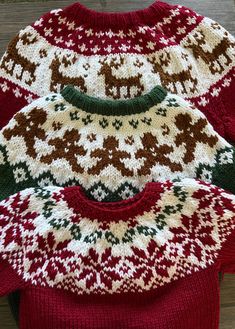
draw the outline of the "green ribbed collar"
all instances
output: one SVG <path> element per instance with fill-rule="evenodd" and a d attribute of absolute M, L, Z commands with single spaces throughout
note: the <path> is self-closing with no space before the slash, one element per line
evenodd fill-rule
<path fill-rule="evenodd" d="M 105 100 L 98 98 L 89 96 L 79 91 L 69 84 L 68 86 L 63 89 L 61 93 L 65 100 L 78 108 L 90 113 L 105 115 L 110 116 L 110 115 L 119 116 L 134 114 L 142 113 L 147 111 L 156 104 L 160 103 L 166 98 L 167 92 L 163 87 L 159 86 L 154 87 L 150 92 L 144 95 L 130 99 L 126 100 Z"/>

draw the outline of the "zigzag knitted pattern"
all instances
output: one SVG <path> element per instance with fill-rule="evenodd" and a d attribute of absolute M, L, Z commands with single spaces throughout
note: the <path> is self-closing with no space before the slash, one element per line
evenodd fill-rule
<path fill-rule="evenodd" d="M 43 16 L 33 24 L 20 31 L 18 35 L 10 42 L 7 50 L 0 62 L 0 126 L 5 125 L 18 110 L 39 96 L 44 96 L 52 92 L 59 92 L 64 85 L 73 84 L 81 91 L 95 97 L 115 99 L 135 97 L 148 92 L 157 84 L 162 85 L 171 92 L 187 98 L 204 113 L 217 132 L 228 139 L 235 141 L 235 114 L 234 110 L 235 96 L 235 81 L 234 77 L 235 67 L 235 40 L 228 32 L 217 23 L 210 19 L 199 15 L 188 8 L 178 5 L 170 5 L 157 0 L 153 5 L 143 10 L 128 13 L 112 14 L 94 12 L 77 3 L 62 9 L 53 10 Z"/>
<path fill-rule="evenodd" d="M 161 183 L 148 183 L 144 190 L 130 199 L 115 203 L 105 203 L 89 200 L 80 187 L 61 188 L 57 187 L 31 188 L 14 195 L 0 203 L 0 256 L 2 260 L 0 268 L 0 295 L 4 295 L 16 289 L 21 289 L 20 329 L 63 328 L 92 329 L 133 328 L 142 329 L 144 324 L 147 329 L 189 329 L 217 329 L 219 317 L 217 279 L 218 271 L 235 271 L 235 196 L 209 184 L 189 179 L 178 180 Z M 136 313 L 141 302 L 147 307 L 148 318 L 143 308 L 136 318 Z M 104 314 L 108 305 L 112 305 L 110 312 Z M 207 301 L 206 314 L 204 304 L 201 300 Z M 80 307 L 83 302 L 86 307 Z"/>
<path fill-rule="evenodd" d="M 115 201 L 128 198 L 141 190 L 148 181 L 163 181 L 180 177 L 199 178 L 235 192 L 235 155 L 234 148 L 215 132 L 202 113 L 178 96 L 168 93 L 158 85 L 150 93 L 132 100 L 120 101 L 107 101 L 96 99 L 80 93 L 68 85 L 61 94 L 51 94 L 35 101 L 20 111 L 0 133 L 0 194 L 2 199 L 24 188 L 49 185 L 64 186 L 79 185 L 83 186 L 90 197 L 98 200 Z"/>

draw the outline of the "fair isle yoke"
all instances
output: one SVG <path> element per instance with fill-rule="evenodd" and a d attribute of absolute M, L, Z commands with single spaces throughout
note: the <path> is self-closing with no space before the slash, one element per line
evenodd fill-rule
<path fill-rule="evenodd" d="M 191 179 L 185 179 L 159 183 L 148 183 L 142 192 L 130 199 L 115 203 L 91 201 L 86 196 L 81 187 L 52 187 L 26 189 L 0 202 L 0 280 L 0 296 L 20 288 L 21 292 L 21 301 L 20 328 L 77 329 L 104 329 L 133 328 L 142 329 L 144 322 L 147 329 L 214 329 L 218 329 L 219 297 L 217 286 L 218 272 L 235 271 L 235 196 L 215 186 Z M 151 315 L 145 318 L 144 307 L 137 317 L 134 316 L 141 298 Z M 75 303 L 85 303 L 87 311 L 82 314 L 80 307 L 74 307 Z M 102 315 L 108 304 L 113 306 L 103 319 Z M 122 308 L 125 302 L 128 309 L 128 315 Z M 205 314 L 203 301 L 207 303 Z M 113 318 L 117 306 L 117 318 Z M 165 313 L 162 309 L 163 306 L 169 310 Z M 178 302 L 180 307 L 175 307 Z"/>
<path fill-rule="evenodd" d="M 55 93 L 36 100 L 16 114 L 6 127 L 2 129 L 0 136 L 0 194 L 2 199 L 25 188 L 49 185 L 64 186 L 81 185 L 89 196 L 97 200 L 115 201 L 125 199 L 135 194 L 142 189 L 147 182 L 179 178 L 199 178 L 218 185 L 235 193 L 235 155 L 234 148 L 215 132 L 202 113 L 180 97 L 166 92 L 162 87 L 157 86 L 149 93 L 130 100 L 124 100 L 114 101 L 97 99 L 81 93 L 71 86 L 67 86 L 60 95 Z"/>
<path fill-rule="evenodd" d="M 204 17 L 185 7 L 178 5 L 171 5 L 157 1 L 148 8 L 134 12 L 114 14 L 110 13 L 98 13 L 76 3 L 63 9 L 54 10 L 44 15 L 33 24 L 20 31 L 18 35 L 10 42 L 7 50 L 0 62 L 0 84 L 1 88 L 0 97 L 0 127 L 4 126 L 19 109 L 39 96 L 44 96 L 52 92 L 58 92 L 67 84 L 75 85 L 79 90 L 95 97 L 113 99 L 132 98 L 148 92 L 156 85 L 161 84 L 170 92 L 181 96 L 187 99 L 204 113 L 217 132 L 228 139 L 235 141 L 235 113 L 234 109 L 235 97 L 235 81 L 234 77 L 235 67 L 235 40 L 225 29 L 211 19 Z"/>

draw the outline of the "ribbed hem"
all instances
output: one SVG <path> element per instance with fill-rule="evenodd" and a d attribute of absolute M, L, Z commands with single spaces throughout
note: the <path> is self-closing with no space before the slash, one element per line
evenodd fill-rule
<path fill-rule="evenodd" d="M 78 2 L 75 3 L 65 8 L 63 11 L 66 16 L 77 20 L 81 24 L 106 28 L 111 27 L 118 29 L 122 29 L 126 27 L 137 25 L 145 24 L 149 25 L 157 23 L 158 19 L 162 17 L 162 13 L 167 9 L 172 8 L 172 6 L 160 1 L 155 1 L 153 4 L 146 8 L 139 10 L 127 12 L 98 12 L 94 10 L 88 8 Z"/>
<path fill-rule="evenodd" d="M 159 86 L 154 87 L 150 92 L 144 95 L 136 97 L 132 99 L 126 100 L 105 100 L 86 95 L 77 90 L 73 86 L 69 85 L 63 89 L 61 93 L 65 100 L 78 108 L 83 110 L 89 113 L 105 115 L 111 116 L 112 115 L 119 116 L 143 113 L 147 111 L 156 104 L 160 103 L 166 98 L 167 92 L 163 87 Z"/>

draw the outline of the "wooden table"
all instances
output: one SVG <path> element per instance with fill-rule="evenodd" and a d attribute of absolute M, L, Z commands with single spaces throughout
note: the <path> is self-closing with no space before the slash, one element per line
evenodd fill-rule
<path fill-rule="evenodd" d="M 76 1 L 49 1 L 41 2 L 37 1 L 23 2 L 19 0 L 13 1 L 0 1 L 0 56 L 2 55 L 9 41 L 19 30 L 37 19 L 42 14 L 54 8 L 60 8 Z M 215 19 L 229 31 L 235 35 L 235 5 L 233 0 L 180 0 L 176 1 L 168 0 L 169 3 L 178 3 L 192 8 L 205 16 Z M 235 276 L 230 275 L 226 275 L 224 280 L 221 284 L 221 318 L 220 329 L 235 329 Z M 130 0 L 126 1 L 122 0 L 112 0 L 108 1 L 106 8 L 100 5 L 106 1 L 104 0 L 99 2 L 94 0 L 80 0 L 80 2 L 89 7 L 96 10 L 113 11 L 127 11 L 144 8 L 154 1 Z M 6 298 L 0 298 L 0 329 L 17 329 L 10 312 Z"/>

